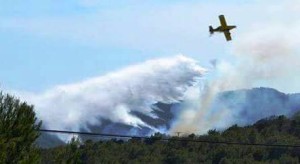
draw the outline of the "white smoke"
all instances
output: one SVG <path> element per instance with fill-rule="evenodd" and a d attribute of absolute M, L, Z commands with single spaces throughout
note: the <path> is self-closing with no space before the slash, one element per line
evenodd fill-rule
<path fill-rule="evenodd" d="M 185 103 L 186 108 L 181 114 L 171 130 L 172 133 L 177 131 L 191 133 L 205 133 L 207 130 L 217 128 L 224 128 L 236 123 L 253 123 L 245 116 L 241 116 L 234 118 L 239 111 L 232 109 L 223 108 L 216 111 L 212 111 L 211 105 L 217 94 L 223 91 L 241 89 L 246 89 L 263 86 L 277 89 L 286 92 L 300 92 L 300 83 L 300 42 L 299 37 L 300 21 L 295 20 L 288 27 L 285 20 L 279 20 L 279 22 L 272 22 L 266 21 L 262 23 L 257 22 L 257 27 L 247 30 L 233 41 L 232 53 L 233 57 L 231 61 L 227 61 L 221 59 L 215 67 L 214 78 L 210 79 L 207 83 L 206 89 L 201 93 Z M 283 108 L 281 112 L 269 110 L 263 111 L 259 111 L 256 109 L 251 109 L 261 114 L 261 117 L 288 113 Z"/>
<path fill-rule="evenodd" d="M 108 74 L 104 76 L 96 77 L 73 84 L 63 85 L 50 89 L 42 93 L 34 93 L 20 94 L 21 98 L 34 105 L 38 118 L 42 120 L 45 127 L 52 129 L 74 130 L 87 129 L 87 125 L 100 125 L 101 118 L 109 120 L 115 123 L 120 123 L 136 127 L 147 127 L 153 130 L 157 130 L 144 122 L 139 118 L 131 114 L 132 111 L 137 111 L 153 118 L 157 117 L 152 113 L 153 109 L 150 106 L 157 102 L 168 103 L 178 102 L 183 99 L 187 89 L 192 86 L 202 77 L 206 70 L 197 65 L 196 61 L 181 55 L 173 57 L 151 60 L 137 65 L 131 66 L 122 70 Z"/>

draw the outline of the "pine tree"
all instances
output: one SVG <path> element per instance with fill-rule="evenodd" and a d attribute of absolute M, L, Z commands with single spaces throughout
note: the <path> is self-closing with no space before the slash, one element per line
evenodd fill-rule
<path fill-rule="evenodd" d="M 80 142 L 78 138 L 72 137 L 71 141 L 65 146 L 60 149 L 56 152 L 55 163 L 75 164 L 79 164 L 82 163 L 81 156 L 82 154 L 80 150 Z"/>
<path fill-rule="evenodd" d="M 0 91 L 0 163 L 39 163 L 39 153 L 38 149 L 34 145 L 35 140 L 40 136 L 38 130 L 41 125 L 41 121 L 38 122 L 32 105 L 29 105 L 25 102 L 20 102 L 20 100 L 13 97 L 9 95 L 5 95 Z"/>

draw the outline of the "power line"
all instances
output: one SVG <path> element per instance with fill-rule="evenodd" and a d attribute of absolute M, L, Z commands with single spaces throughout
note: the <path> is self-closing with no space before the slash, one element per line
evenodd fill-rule
<path fill-rule="evenodd" d="M 216 144 L 224 144 L 231 145 L 250 146 L 256 146 L 275 147 L 296 148 L 300 148 L 300 145 L 281 144 L 272 144 L 254 143 L 248 143 L 236 142 L 218 141 L 199 140 L 186 139 L 168 138 L 161 138 L 157 140 L 166 141 L 191 142 L 203 143 Z M 99 133 L 81 132 L 71 131 L 57 130 L 42 129 L 38 130 L 41 132 L 52 133 L 71 134 L 87 135 L 94 136 L 96 136 L 113 137 L 120 138 L 126 138 L 145 139 L 150 139 L 150 137 L 142 136 L 125 135 L 117 134 L 111 134 Z"/>

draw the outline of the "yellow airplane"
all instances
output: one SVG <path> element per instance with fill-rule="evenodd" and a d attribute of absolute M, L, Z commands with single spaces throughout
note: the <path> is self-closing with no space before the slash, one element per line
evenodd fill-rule
<path fill-rule="evenodd" d="M 234 29 L 235 28 L 237 27 L 234 25 L 232 25 L 228 26 L 225 19 L 224 15 L 219 15 L 219 18 L 221 26 L 220 26 L 215 29 L 211 26 L 209 26 L 209 31 L 211 35 L 215 33 L 213 32 L 223 32 L 227 41 L 228 41 L 232 40 L 230 30 Z"/>

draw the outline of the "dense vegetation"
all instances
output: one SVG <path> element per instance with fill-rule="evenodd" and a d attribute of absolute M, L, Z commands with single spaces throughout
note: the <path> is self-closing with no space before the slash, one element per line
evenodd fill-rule
<path fill-rule="evenodd" d="M 241 142 L 246 143 L 281 144 L 300 145 L 300 113 L 295 114 L 291 119 L 284 116 L 275 116 L 263 119 L 250 126 L 241 127 L 234 125 L 223 131 L 211 130 L 205 135 L 198 136 L 193 134 L 186 136 L 176 137 L 172 137 L 157 133 L 149 138 L 141 140 L 142 139 L 133 138 L 126 141 L 117 139 L 101 140 L 96 142 L 89 140 L 82 142 L 73 138 L 69 144 L 49 149 L 38 149 L 34 143 L 39 136 L 38 130 L 42 122 L 38 122 L 34 112 L 33 107 L 9 95 L 3 95 L 0 91 L 0 163 L 92 163 L 185 163 L 292 163 L 300 163 L 300 147 L 276 147 L 254 146 L 219 144 L 192 142 L 201 140 L 212 141 Z M 178 139 L 188 141 L 160 140 L 163 138 Z"/>
<path fill-rule="evenodd" d="M 24 102 L 21 102 L 17 99 L 9 95 L 5 95 L 0 91 L 0 163 L 38 163 L 40 160 L 40 155 L 39 151 L 34 144 L 35 141 L 39 136 L 38 130 L 41 125 L 41 122 L 37 122 L 37 119 L 33 110 L 33 106 L 28 105 Z"/>
<path fill-rule="evenodd" d="M 133 163 L 220 163 L 295 163 L 300 163 L 300 148 L 278 147 L 250 146 L 216 144 L 182 141 L 161 141 L 161 137 L 167 137 L 157 133 L 151 137 L 143 140 L 137 139 L 132 139 L 125 141 L 114 139 L 107 141 L 101 141 L 95 142 L 88 140 L 82 143 L 74 139 L 67 145 L 50 149 L 46 149 L 42 150 L 42 157 L 43 163 Z M 193 134 L 183 137 L 171 137 L 175 139 L 203 140 L 214 141 L 224 141 L 250 143 L 279 144 L 285 144 L 300 145 L 300 113 L 289 119 L 284 116 L 272 117 L 261 120 L 250 126 L 242 127 L 235 125 L 221 132 L 214 130 L 209 131 L 206 135 L 197 136 Z"/>

